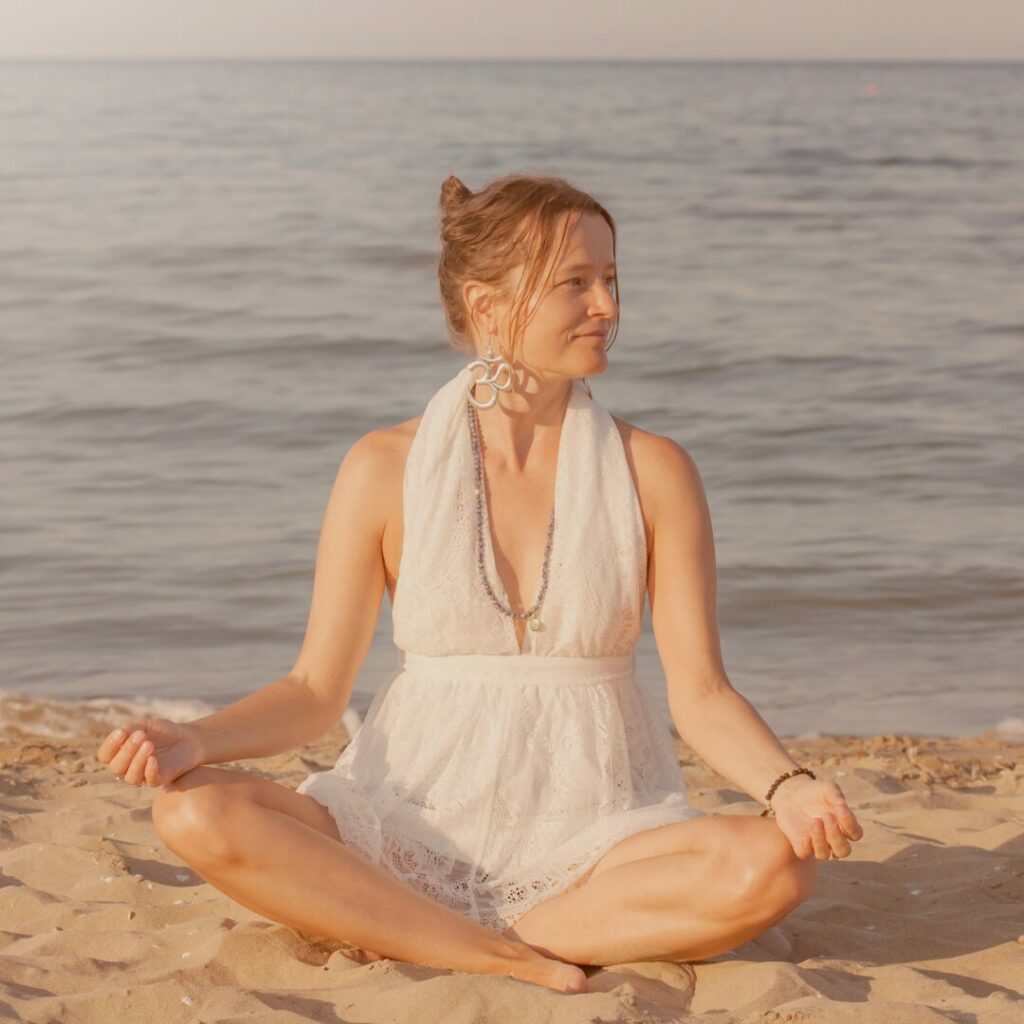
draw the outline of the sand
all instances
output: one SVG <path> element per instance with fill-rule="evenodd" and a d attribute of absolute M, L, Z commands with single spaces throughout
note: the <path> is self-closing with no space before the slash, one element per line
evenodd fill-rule
<path fill-rule="evenodd" d="M 649 962 L 587 968 L 591 992 L 568 996 L 509 978 L 459 973 L 388 960 L 363 965 L 345 953 L 344 943 L 313 939 L 243 908 L 207 883 L 164 846 L 154 832 L 150 809 L 155 790 L 125 785 L 94 757 L 108 731 L 135 716 L 118 702 L 66 703 L 5 694 L 0 703 L 0 1018 L 38 1022 L 288 1022 L 521 1022 L 713 1021 L 717 1024 L 777 1022 L 1024 1023 L 1024 737 L 1017 729 L 954 739 L 898 735 L 782 740 L 796 759 L 838 780 L 866 833 L 848 858 L 823 862 L 816 892 L 771 932 L 726 954 L 693 964 Z M 677 738 L 678 751 L 693 804 L 723 814 L 757 814 L 760 807 L 707 767 Z M 293 787 L 310 771 L 330 766 L 348 737 L 342 724 L 322 741 L 286 755 L 233 765 Z"/>

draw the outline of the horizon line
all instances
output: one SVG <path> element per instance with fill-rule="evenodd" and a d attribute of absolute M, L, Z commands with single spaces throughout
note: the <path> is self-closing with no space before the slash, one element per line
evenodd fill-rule
<path fill-rule="evenodd" d="M 825 63 L 892 64 L 1024 64 L 1024 57 L 728 57 L 718 56 L 696 57 L 533 57 L 362 56 L 274 55 L 157 55 L 41 54 L 17 55 L 0 53 L 0 62 L 58 62 L 77 63 L 100 62 L 218 62 L 389 63 L 613 63 L 628 64 L 651 63 L 781 63 L 802 64 Z"/>

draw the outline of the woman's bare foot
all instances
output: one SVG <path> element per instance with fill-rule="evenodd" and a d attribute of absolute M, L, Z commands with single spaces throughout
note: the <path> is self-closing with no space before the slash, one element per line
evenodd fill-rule
<path fill-rule="evenodd" d="M 504 960 L 499 970 L 492 973 L 502 973 L 517 980 L 536 984 L 569 994 L 587 993 L 589 989 L 586 974 L 578 966 L 546 957 L 526 944 L 516 940 L 514 960 Z M 343 946 L 338 950 L 346 957 L 362 965 L 384 960 L 384 956 L 374 951 L 355 946 Z"/>
<path fill-rule="evenodd" d="M 508 973 L 520 980 L 526 980 L 572 994 L 585 993 L 589 991 L 586 974 L 578 966 L 555 959 L 546 957 L 519 937 L 513 925 L 500 933 L 503 938 L 510 939 L 523 949 L 524 963 L 521 967 L 512 968 Z M 527 978 L 527 971 L 536 972 L 536 977 L 532 974 Z"/>
<path fill-rule="evenodd" d="M 523 961 L 512 964 L 505 973 L 510 977 L 546 987 L 568 994 L 577 994 L 589 992 L 586 973 L 579 967 L 559 960 L 547 958 L 526 946 Z"/>
<path fill-rule="evenodd" d="M 524 944 L 524 958 L 520 961 L 516 961 L 503 972 L 509 977 L 543 986 L 565 993 L 577 994 L 588 992 L 587 975 L 577 966 L 545 957 Z M 348 958 L 362 965 L 385 959 L 380 953 L 358 947 L 344 947 L 340 951 Z"/>

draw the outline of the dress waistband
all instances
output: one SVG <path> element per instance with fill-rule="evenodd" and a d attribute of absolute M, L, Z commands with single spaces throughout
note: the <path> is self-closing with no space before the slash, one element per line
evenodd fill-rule
<path fill-rule="evenodd" d="M 405 651 L 402 658 L 402 668 L 419 678 L 440 680 L 476 681 L 490 685 L 590 685 L 633 680 L 635 668 L 635 653 L 606 657 L 585 657 L 523 654 L 519 655 L 468 654 L 446 655 L 429 655 Z"/>

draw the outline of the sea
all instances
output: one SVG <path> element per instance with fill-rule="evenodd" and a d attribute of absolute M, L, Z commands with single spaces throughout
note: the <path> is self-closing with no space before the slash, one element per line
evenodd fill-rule
<path fill-rule="evenodd" d="M 621 317 L 607 372 L 590 380 L 595 397 L 620 418 L 678 441 L 697 463 L 715 534 L 720 641 L 728 677 L 779 736 L 1024 732 L 1024 64 L 935 62 L 351 61 L 2 61 L 0 69 L 0 692 L 62 701 L 121 702 L 182 721 L 223 706 L 290 672 L 303 640 L 324 507 L 342 457 L 363 433 L 413 417 L 465 360 L 449 346 L 436 278 L 440 182 L 455 173 L 474 191 L 504 173 L 560 174 L 599 199 L 617 220 Z M 358 716 L 398 667 L 387 596 L 350 704 Z M 636 669 L 670 728 L 665 678 L 647 612 Z"/>

